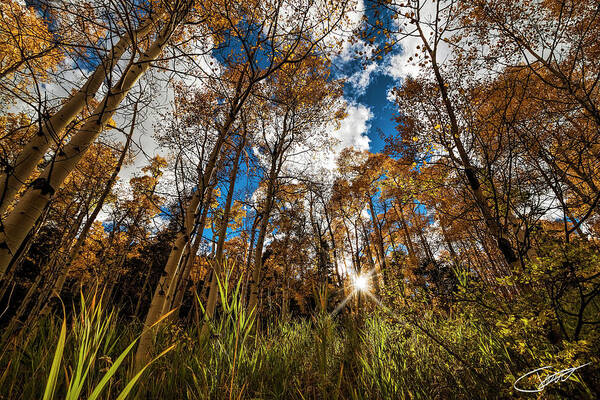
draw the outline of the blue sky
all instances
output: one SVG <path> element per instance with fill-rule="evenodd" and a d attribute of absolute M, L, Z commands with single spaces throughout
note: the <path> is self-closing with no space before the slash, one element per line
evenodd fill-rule
<path fill-rule="evenodd" d="M 367 107 L 372 115 L 368 122 L 368 129 L 366 133 L 370 140 L 370 151 L 374 153 L 383 151 L 385 143 L 381 135 L 388 136 L 395 133 L 396 124 L 393 120 L 395 113 L 395 105 L 386 99 L 389 90 L 400 83 L 397 76 L 392 78 L 390 71 L 395 56 L 400 56 L 401 48 L 384 56 L 380 61 L 345 57 L 346 61 L 338 59 L 334 64 L 333 68 L 334 76 L 347 78 L 344 93 L 346 99 L 356 104 L 361 104 Z M 374 45 L 370 45 L 363 41 L 353 45 L 353 48 L 369 53 L 373 48 L 382 42 L 382 37 L 375 37 Z M 365 7 L 364 11 L 369 24 L 373 24 L 375 19 L 373 7 Z M 385 9 L 382 14 L 386 13 Z"/>
<path fill-rule="evenodd" d="M 364 91 L 364 93 L 359 93 L 353 88 L 351 84 L 347 84 L 345 90 L 346 96 L 356 102 L 364 105 L 368 107 L 372 113 L 372 117 L 369 121 L 369 127 L 367 134 L 370 139 L 370 151 L 375 153 L 382 151 L 385 144 L 381 135 L 382 134 L 387 136 L 394 133 L 395 129 L 395 122 L 392 120 L 395 114 L 394 105 L 387 100 L 387 91 L 395 85 L 394 79 L 380 72 L 374 72 L 371 76 L 369 84 Z"/>

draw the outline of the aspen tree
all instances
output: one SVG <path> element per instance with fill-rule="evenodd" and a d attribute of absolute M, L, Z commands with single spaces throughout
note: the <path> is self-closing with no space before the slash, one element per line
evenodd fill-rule
<path fill-rule="evenodd" d="M 245 145 L 247 132 L 244 128 L 242 136 L 239 140 L 231 171 L 229 177 L 229 185 L 226 200 L 224 207 L 222 219 L 219 226 L 218 239 L 213 266 L 214 270 L 211 279 L 209 294 L 206 307 L 205 307 L 207 318 L 212 318 L 217 303 L 218 295 L 217 277 L 222 273 L 221 269 L 225 260 L 223 256 L 224 246 L 230 215 L 234 191 L 241 155 Z"/>
<path fill-rule="evenodd" d="M 187 12 L 190 5 L 186 0 L 178 3 L 179 7 L 167 21 L 154 41 L 135 63 L 130 63 L 117 84 L 111 88 L 103 100 L 94 111 L 92 115 L 61 150 L 53 162 L 48 165 L 19 201 L 4 222 L 3 230 L 0 234 L 0 274 L 5 273 L 13 254 L 35 223 L 45 207 L 57 189 L 76 166 L 89 147 L 93 143 L 117 110 L 123 100 L 138 80 L 148 69 L 151 63 L 157 59 L 173 33 Z"/>
<path fill-rule="evenodd" d="M 449 84 L 441 69 L 439 59 L 440 44 L 449 39 L 444 36 L 458 17 L 451 12 L 454 4 L 437 2 L 433 10 L 433 17 L 435 21 L 434 29 L 430 36 L 426 30 L 430 28 L 423 13 L 423 1 L 417 0 L 402 6 L 402 12 L 406 12 L 404 18 L 412 29 L 403 35 L 413 37 L 420 41 L 420 51 L 427 56 L 423 65 L 428 65 L 433 75 L 442 104 L 444 110 L 449 121 L 448 127 L 435 127 L 439 129 L 448 129 L 450 136 L 450 142 L 454 148 L 447 147 L 451 157 L 461 168 L 467 185 L 472 193 L 473 199 L 482 216 L 488 231 L 495 239 L 496 246 L 513 270 L 520 264 L 518 255 L 508 229 L 494 214 L 483 191 L 482 185 L 475 166 L 461 138 L 462 131 L 456 107 L 452 100 L 449 90 Z M 454 150 L 458 153 L 458 157 L 454 154 Z M 402 14 L 399 8 L 398 15 Z"/>
<path fill-rule="evenodd" d="M 135 32 L 127 32 L 121 36 L 119 40 L 102 60 L 80 89 L 72 95 L 53 115 L 43 118 L 39 130 L 29 141 L 19 155 L 11 168 L 0 175 L 0 216 L 4 213 L 23 184 L 27 181 L 42 158 L 53 144 L 60 138 L 63 131 L 81 112 L 96 94 L 108 75 L 116 64 L 131 45 L 150 33 L 155 24 L 158 17 L 141 22 L 140 26 Z"/>
<path fill-rule="evenodd" d="M 312 54 L 325 37 L 340 23 L 346 12 L 346 1 L 336 2 L 327 10 L 311 3 L 295 8 L 294 13 L 298 19 L 288 21 L 291 25 L 296 24 L 296 29 L 291 34 L 276 17 L 284 3 L 269 4 L 264 8 L 247 9 L 236 4 L 216 2 L 208 4 L 211 21 L 218 25 L 219 31 L 215 36 L 219 41 L 223 40 L 223 32 L 227 32 L 233 41 L 239 43 L 239 50 L 228 49 L 233 53 L 227 58 L 228 67 L 236 70 L 239 75 L 234 84 L 234 93 L 228 101 L 224 122 L 217 127 L 217 138 L 197 189 L 185 207 L 182 228 L 177 234 L 162 275 L 156 288 L 145 322 L 147 328 L 160 319 L 171 285 L 176 282 L 176 277 L 181 266 L 182 256 L 194 236 L 206 202 L 208 189 L 213 178 L 223 145 L 231 133 L 231 128 L 255 87 L 275 72 L 287 65 L 300 63 Z M 151 352 L 154 333 L 151 329 L 145 329 L 140 339 L 136 355 L 136 368 L 141 368 L 149 358 Z M 241 27 L 239 24 L 246 19 L 255 20 L 253 25 Z M 328 17 L 321 19 L 313 17 L 326 12 Z M 241 12 L 251 15 L 237 15 Z"/>

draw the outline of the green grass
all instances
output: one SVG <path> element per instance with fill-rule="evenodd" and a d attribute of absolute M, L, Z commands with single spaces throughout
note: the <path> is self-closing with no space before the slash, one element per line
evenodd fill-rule
<path fill-rule="evenodd" d="M 102 295 L 95 291 L 87 298 L 81 293 L 78 312 L 73 312 L 73 319 L 68 330 L 64 306 L 62 320 L 54 316 L 47 317 L 41 320 L 29 334 L 15 337 L 12 342 L 6 345 L 2 358 L 4 372 L 2 376 L 0 396 L 7 399 L 20 398 L 27 399 L 39 398 L 46 400 L 59 398 L 69 400 L 85 399 L 92 400 L 107 398 L 125 399 L 131 394 L 136 384 L 151 364 L 172 350 L 173 346 L 167 348 L 149 363 L 134 374 L 123 372 L 122 365 L 135 347 L 139 336 L 130 339 L 127 331 L 121 332 L 113 311 L 107 313 L 103 305 Z M 130 341 L 123 350 L 118 350 L 126 341 Z"/>
<path fill-rule="evenodd" d="M 500 342 L 472 327 L 457 328 L 461 322 L 457 320 L 455 330 L 449 327 L 451 322 L 445 321 L 446 328 L 438 326 L 438 332 L 443 333 L 447 345 L 460 350 L 461 354 L 477 371 L 468 368 L 425 335 L 411 327 L 377 317 L 366 318 L 361 324 L 349 316 L 336 319 L 322 314 L 310 320 L 273 324 L 254 335 L 242 322 L 231 316 L 225 316 L 213 324 L 209 337 L 199 337 L 196 329 L 183 329 L 176 325 L 162 327 L 157 342 L 158 349 L 175 349 L 154 362 L 135 388 L 135 381 L 141 377 L 133 375 L 130 358 L 131 344 L 135 343 L 134 327 L 109 321 L 103 336 L 78 336 L 73 329 L 67 335 L 66 327 L 58 317 L 49 317 L 40 323 L 31 341 L 4 354 L 0 366 L 7 369 L 0 390 L 0 398 L 13 399 L 54 398 L 59 399 L 91 398 L 112 399 L 128 391 L 131 398 L 142 397 L 142 392 L 159 399 L 389 399 L 511 398 L 511 383 L 504 380 L 514 366 Z M 491 384 L 481 381 L 476 371 L 490 379 Z M 64 343 L 64 354 L 59 354 Z M 129 368 L 124 367 L 129 359 Z"/>
<path fill-rule="evenodd" d="M 544 361 L 516 353 L 506 345 L 507 339 L 497 331 L 484 329 L 477 320 L 466 317 L 421 313 L 416 320 L 410 316 L 374 310 L 367 317 L 345 312 L 335 317 L 322 311 L 309 318 L 255 325 L 253 312 L 246 311 L 240 298 L 240 284 L 227 279 L 220 285 L 221 301 L 219 316 L 202 331 L 202 320 L 192 326 L 164 322 L 159 328 L 153 360 L 143 371 L 133 371 L 133 350 L 140 333 L 140 324 L 119 318 L 116 312 L 106 312 L 100 296 L 93 294 L 86 299 L 82 296 L 79 308 L 68 321 L 58 314 L 43 317 L 25 339 L 15 339 L 2 346 L 6 349 L 0 357 L 0 399 L 7 399 L 230 399 L 434 399 L 513 398 L 517 396 L 512 387 L 515 377 Z M 564 398 L 563 393 L 587 394 L 584 386 L 573 382 L 565 382 L 544 391 L 546 398 Z"/>

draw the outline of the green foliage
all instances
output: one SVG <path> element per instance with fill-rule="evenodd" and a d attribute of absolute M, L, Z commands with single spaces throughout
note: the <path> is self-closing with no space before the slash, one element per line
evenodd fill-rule
<path fill-rule="evenodd" d="M 443 340 L 444 344 L 458 353 L 470 367 L 454 357 L 427 335 L 399 316 L 392 321 L 382 317 L 366 318 L 362 327 L 358 328 L 353 318 L 335 320 L 327 315 L 316 317 L 311 321 L 294 321 L 270 325 L 258 335 L 248 334 L 246 340 L 241 339 L 247 332 L 235 317 L 223 315 L 212 325 L 211 335 L 200 342 L 195 332 L 178 329 L 162 329 L 158 339 L 159 347 L 166 341 L 179 343 L 177 350 L 162 353 L 152 367 L 152 375 L 145 378 L 143 386 L 154 398 L 169 399 L 323 399 L 433 399 L 510 398 L 516 395 L 512 390 L 513 377 L 527 371 L 522 357 L 504 344 L 501 331 L 489 332 L 475 322 L 466 322 L 464 317 L 440 318 L 429 316 L 421 318 L 421 326 Z M 1 398 L 22 399 L 36 398 L 44 393 L 44 386 L 24 381 L 22 390 L 12 380 L 16 376 L 43 376 L 50 370 L 51 354 L 46 354 L 45 368 L 37 369 L 31 364 L 24 365 L 24 354 L 14 353 L 9 374 L 1 389 Z M 140 375 L 132 377 L 120 369 L 112 372 L 112 386 L 101 398 L 116 398 L 119 391 L 130 392 Z M 93 391 L 92 382 L 99 382 L 103 374 L 95 363 L 86 379 L 91 383 L 84 388 L 82 398 Z M 584 385 L 573 381 L 557 384 L 556 388 L 569 389 L 586 399 Z M 58 333 L 59 325 L 54 319 L 41 324 L 39 334 Z M 65 360 L 75 360 L 76 348 L 67 336 Z M 59 373 L 57 393 L 63 393 L 68 386 Z M 545 393 L 551 398 L 563 398 L 559 395 L 552 397 L 553 387 L 549 387 Z M 38 348 L 32 343 L 26 354 Z M 490 382 L 483 382 L 478 374 L 483 374 Z M 18 371 L 13 371 L 14 365 L 21 365 Z M 124 331 L 121 336 L 132 336 Z"/>
<path fill-rule="evenodd" d="M 44 392 L 43 400 L 51 400 L 54 396 L 60 365 L 63 355 L 66 338 L 66 322 L 64 318 L 61 326 L 61 330 L 59 340 L 55 352 L 53 359 L 52 364 Z"/>
<path fill-rule="evenodd" d="M 583 398 L 594 398 L 590 391 L 599 384 L 597 376 L 600 350 L 600 334 L 598 330 L 598 320 L 600 277 L 600 262 L 594 243 L 579 239 L 566 243 L 548 236 L 544 236 L 535 261 L 513 274 L 497 279 L 497 286 L 490 286 L 480 280 L 472 279 L 462 281 L 455 307 L 463 319 L 484 332 L 488 332 L 489 339 L 479 344 L 480 351 L 489 357 L 503 354 L 507 361 L 504 377 L 507 383 L 514 382 L 517 378 L 530 371 L 545 366 L 552 366 L 555 371 L 590 363 L 586 368 L 580 371 L 587 383 L 577 382 L 577 377 L 561 385 L 548 387 L 543 393 L 569 394 Z"/>
<path fill-rule="evenodd" d="M 0 398 L 39 398 L 42 392 L 44 400 L 50 400 L 55 398 L 76 399 L 85 398 L 91 400 L 113 397 L 113 385 L 125 388 L 117 395 L 119 400 L 126 399 L 145 370 L 155 361 L 174 348 L 168 348 L 129 379 L 120 367 L 136 344 L 139 336 L 133 339 L 113 361 L 111 357 L 119 346 L 119 336 L 127 336 L 127 330 L 121 333 L 116 321 L 114 312 L 107 313 L 103 305 L 103 297 L 95 291 L 87 300 L 81 292 L 79 312 L 74 313 L 70 333 L 67 328 L 66 312 L 60 324 L 60 332 L 56 343 L 57 322 L 54 317 L 43 319 L 35 328 L 28 338 L 21 343 L 12 343 L 14 349 L 5 353 L 1 360 L 6 369 L 3 378 L 3 385 L 0 391 Z M 54 350 L 51 365 L 49 362 L 50 348 Z M 32 376 L 23 383 L 22 376 Z M 41 384 L 46 381 L 43 391 Z M 99 352 L 103 357 L 98 357 Z"/>

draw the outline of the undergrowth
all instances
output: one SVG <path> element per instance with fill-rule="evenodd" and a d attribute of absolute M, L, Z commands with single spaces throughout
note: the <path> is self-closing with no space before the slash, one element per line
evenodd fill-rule
<path fill-rule="evenodd" d="M 468 319 L 463 315 L 438 317 L 430 313 L 421 314 L 417 321 L 401 314 L 374 312 L 367 316 L 348 312 L 333 316 L 322 310 L 309 318 L 256 325 L 253 313 L 243 308 L 237 285 L 226 284 L 221 287 L 221 307 L 218 317 L 203 330 L 200 324 L 184 326 L 176 322 L 161 323 L 156 339 L 154 362 L 144 371 L 134 371 L 132 351 L 141 331 L 140 324 L 119 318 L 116 312 L 107 312 L 100 296 L 82 297 L 79 311 L 74 310 L 69 320 L 58 314 L 42 317 L 31 331 L 17 336 L 2 345 L 0 359 L 0 399 L 114 399 L 118 398 L 159 399 L 468 399 L 514 398 L 518 396 L 511 385 L 518 376 L 541 361 L 531 357 L 525 360 L 505 345 L 505 340 L 498 332 L 481 328 L 476 319 Z M 594 398 L 584 383 L 576 381 L 576 373 L 572 380 L 547 388 L 543 398 L 570 398 L 564 393 L 576 393 L 578 398 Z"/>

